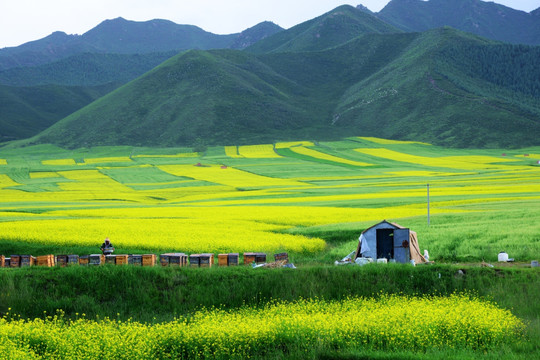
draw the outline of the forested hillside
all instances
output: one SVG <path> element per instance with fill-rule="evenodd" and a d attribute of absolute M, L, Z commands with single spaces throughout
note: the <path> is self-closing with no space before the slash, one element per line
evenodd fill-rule
<path fill-rule="evenodd" d="M 118 86 L 117 82 L 93 87 L 86 87 L 47 85 L 28 87 L 16 87 L 0 85 L 0 142 L 17 139 L 27 138 L 47 128 L 62 118 L 83 107 L 111 91 Z"/>
<path fill-rule="evenodd" d="M 536 48 L 497 43 L 448 28 L 419 33 L 391 34 L 366 34 L 335 48 L 310 52 L 275 52 L 257 55 L 231 50 L 189 51 L 175 57 L 126 86 L 62 120 L 29 142 L 52 143 L 62 146 L 123 144 L 128 145 L 170 146 L 175 145 L 257 143 L 300 138 L 332 139 L 350 135 L 379 136 L 390 138 L 430 142 L 447 146 L 466 147 L 521 146 L 535 144 L 540 130 L 540 105 L 535 90 L 538 70 L 533 70 L 529 81 L 518 80 L 524 73 L 502 58 L 498 65 L 490 60 L 507 53 L 523 62 L 533 58 Z M 488 69 L 486 73 L 470 74 L 469 63 L 484 61 L 476 66 Z M 505 82 L 490 74 L 503 72 L 507 74 Z M 517 92 L 511 87 L 517 84 L 530 95 Z"/>
<path fill-rule="evenodd" d="M 145 73 L 176 54 L 176 51 L 161 53 L 139 54 L 107 54 L 87 53 L 77 54 L 61 60 L 38 66 L 13 68 L 8 70 L 0 71 L 0 84 L 15 86 L 28 86 L 47 85 L 51 84 L 73 86 L 92 86 L 115 82 L 120 83 L 126 83 Z"/>

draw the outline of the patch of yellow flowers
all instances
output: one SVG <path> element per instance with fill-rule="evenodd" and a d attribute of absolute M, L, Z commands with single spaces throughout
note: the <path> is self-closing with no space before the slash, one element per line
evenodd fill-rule
<path fill-rule="evenodd" d="M 106 319 L 95 321 L 82 318 L 67 321 L 61 314 L 45 319 L 25 320 L 0 318 L 0 354 L 16 355 L 20 358 L 95 359 L 194 358 L 241 359 L 275 353 L 294 353 L 312 357 L 319 351 L 361 349 L 395 351 L 423 351 L 434 349 L 488 350 L 499 345 L 522 341 L 524 324 L 507 310 L 502 309 L 490 302 L 466 295 L 453 295 L 446 297 L 413 297 L 383 294 L 380 298 L 349 298 L 341 301 L 303 300 L 292 303 L 274 302 L 261 308 L 245 307 L 234 310 L 208 309 L 170 322 L 151 325 L 135 322 Z"/>

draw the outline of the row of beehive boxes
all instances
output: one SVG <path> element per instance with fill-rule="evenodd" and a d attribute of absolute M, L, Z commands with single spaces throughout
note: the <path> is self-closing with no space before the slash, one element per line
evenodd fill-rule
<path fill-rule="evenodd" d="M 108 255 L 93 254 L 84 256 L 74 255 L 45 255 L 35 257 L 31 255 L 12 255 L 7 258 L 0 254 L 0 267 L 23 267 L 36 265 L 52 267 L 53 266 L 82 265 L 102 265 L 102 264 L 148 266 L 155 266 L 157 258 L 155 254 L 144 254 L 140 255 L 134 254 Z M 159 263 L 163 266 L 173 266 L 210 267 L 214 265 L 214 254 L 210 253 L 196 254 L 188 255 L 184 253 L 166 253 L 159 256 Z M 256 252 L 247 252 L 243 254 L 243 264 L 247 265 L 252 263 L 259 264 L 266 263 L 267 259 L 266 253 Z M 226 254 L 218 254 L 218 266 L 234 266 L 239 265 L 239 253 L 228 253 Z M 288 262 L 288 253 L 274 254 L 275 261 L 283 261 Z"/>

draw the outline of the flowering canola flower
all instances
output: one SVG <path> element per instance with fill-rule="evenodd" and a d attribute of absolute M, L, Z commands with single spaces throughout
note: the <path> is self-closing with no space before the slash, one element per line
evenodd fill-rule
<path fill-rule="evenodd" d="M 499 345 L 522 341 L 524 324 L 507 310 L 502 309 L 490 302 L 466 295 L 453 295 L 446 297 L 414 297 L 394 295 L 383 295 L 378 298 L 350 298 L 340 301 L 326 301 L 318 299 L 270 303 L 261 308 L 245 307 L 236 310 L 206 309 L 173 321 L 151 325 L 135 322 L 106 319 L 97 321 L 83 318 L 68 320 L 59 315 L 45 319 L 23 320 L 0 319 L 0 354 L 18 354 L 20 358 L 95 359 L 119 359 L 181 358 L 188 359 L 213 358 L 224 359 L 231 358 L 242 359 L 267 353 L 273 349 L 292 350 L 309 355 L 318 350 L 364 349 L 394 351 L 424 351 L 430 349 L 449 349 L 487 350 Z"/>

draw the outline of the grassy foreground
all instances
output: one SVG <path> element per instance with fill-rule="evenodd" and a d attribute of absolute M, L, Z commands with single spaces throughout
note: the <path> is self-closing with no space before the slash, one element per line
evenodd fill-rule
<path fill-rule="evenodd" d="M 178 317 L 182 319 L 187 314 L 195 314 L 203 308 L 218 308 L 233 312 L 239 309 L 262 309 L 277 300 L 291 302 L 310 298 L 343 302 L 352 297 L 364 297 L 385 302 L 385 297 L 392 293 L 398 296 L 410 296 L 425 295 L 443 299 L 455 293 L 472 292 L 483 298 L 494 300 L 502 308 L 511 309 L 513 314 L 524 320 L 527 325 L 524 341 L 507 339 L 496 351 L 492 345 L 486 348 L 491 355 L 503 355 L 522 356 L 531 352 L 539 353 L 540 326 L 538 298 L 540 294 L 540 287 L 529 286 L 540 281 L 540 272 L 530 269 L 463 268 L 465 275 L 457 275 L 458 267 L 446 265 L 421 266 L 395 265 L 381 266 L 371 265 L 363 267 L 325 267 L 315 266 L 296 269 L 252 269 L 247 267 L 199 269 L 117 267 L 111 266 L 96 267 L 42 268 L 14 269 L 0 272 L 0 285 L 4 291 L 0 297 L 1 311 L 4 315 L 18 314 L 25 318 L 44 318 L 56 314 L 56 309 L 64 309 L 61 322 L 82 317 L 92 320 L 110 317 L 119 322 L 132 321 L 154 324 L 166 324 Z M 392 342 L 375 346 L 343 345 L 340 339 L 339 354 L 351 353 L 351 358 L 362 357 L 360 351 L 376 354 L 378 350 L 404 351 L 411 356 L 433 351 L 448 355 L 444 347 L 428 346 L 419 353 L 417 347 L 393 346 Z M 273 355 L 279 357 L 286 356 L 316 357 L 331 351 L 326 340 L 322 340 L 319 351 L 312 353 L 298 343 L 287 345 L 287 352 Z M 351 312 L 345 311 L 331 318 L 333 322 L 349 324 L 357 322 Z M 458 345 L 455 352 L 478 357 L 477 348 Z M 260 326 L 276 321 L 275 316 L 260 316 Z M 221 320 L 215 319 L 214 326 L 224 326 Z M 384 317 L 394 314 L 394 309 L 380 315 Z M 180 349 L 178 343 L 173 341 L 173 348 Z M 400 303 L 405 308 L 407 303 L 403 298 Z M 432 309 L 426 316 L 436 316 Z M 414 320 L 400 319 L 400 323 Z M 506 318 L 501 315 L 497 323 Z M 38 327 L 43 325 L 35 324 L 30 327 Z M 249 331 L 257 331 L 256 326 Z"/>

